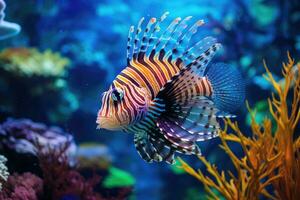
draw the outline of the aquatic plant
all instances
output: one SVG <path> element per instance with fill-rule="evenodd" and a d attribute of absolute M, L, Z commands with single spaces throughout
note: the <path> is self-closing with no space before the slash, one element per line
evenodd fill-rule
<path fill-rule="evenodd" d="M 180 167 L 181 165 L 180 161 L 179 161 L 177 157 L 175 160 L 175 163 L 172 165 L 170 165 L 170 168 L 173 173 L 178 175 L 187 173 L 185 171 L 185 170 Z"/>
<path fill-rule="evenodd" d="M 228 120 L 225 121 L 225 126 L 224 130 L 220 131 L 221 147 L 229 157 L 236 171 L 219 171 L 215 165 L 210 163 L 204 156 L 198 157 L 206 168 L 206 173 L 200 170 L 196 171 L 184 161 L 180 159 L 183 169 L 191 175 L 197 178 L 204 186 L 208 194 L 208 199 L 219 199 L 217 195 L 220 194 L 227 199 L 258 199 L 263 196 L 269 199 L 276 199 L 295 200 L 299 198 L 297 190 L 300 188 L 300 137 L 295 132 L 300 120 L 300 63 L 297 64 L 298 71 L 292 70 L 295 62 L 289 55 L 288 62 L 283 64 L 282 73 L 285 81 L 283 85 L 276 81 L 265 63 L 266 72 L 265 78 L 273 85 L 275 92 L 268 101 L 270 114 L 276 123 L 274 125 L 270 118 L 266 117 L 262 123 L 258 124 L 255 120 L 255 113 L 252 114 L 252 120 L 251 124 L 252 136 L 248 138 L 239 128 L 238 123 Z M 236 143 L 240 146 L 243 151 L 243 156 L 239 157 L 230 145 L 231 142 Z M 229 133 L 229 129 L 232 129 L 234 133 Z M 292 89 L 289 88 L 294 80 Z M 275 127 L 275 131 L 271 130 Z M 288 101 L 291 97 L 291 102 Z"/>
<path fill-rule="evenodd" d="M 109 175 L 105 178 L 103 182 L 103 186 L 107 188 L 122 187 L 129 187 L 134 185 L 135 184 L 135 180 L 134 177 L 125 171 L 122 170 L 114 167 L 110 167 L 109 170 Z"/>
<path fill-rule="evenodd" d="M 0 155 L 0 192 L 2 188 L 2 182 L 7 181 L 7 179 L 9 175 L 8 169 L 5 164 L 7 161 L 6 157 L 5 157 L 2 155 Z"/>
<path fill-rule="evenodd" d="M 249 111 L 246 117 L 246 124 L 250 126 L 252 122 L 252 118 L 254 112 L 255 114 L 255 119 L 258 124 L 264 123 L 263 122 L 266 116 L 271 117 L 271 114 L 269 112 L 269 107 L 268 102 L 267 100 L 263 100 L 261 101 L 257 101 L 259 102 L 255 103 L 252 109 L 252 111 Z"/>
<path fill-rule="evenodd" d="M 7 181 L 4 185 L 3 191 L 0 192 L 0 199 L 3 200 L 37 200 L 41 199 L 41 195 L 43 194 L 43 183 L 42 179 L 35 175 L 31 173 L 18 174 L 16 173 L 14 174 L 9 176 Z"/>
<path fill-rule="evenodd" d="M 4 11 L 6 7 L 5 1 L 4 0 L 0 0 L 0 40 L 6 39 L 13 36 L 18 34 L 20 32 L 21 28 L 18 24 L 5 21 L 4 19 L 5 15 Z"/>
<path fill-rule="evenodd" d="M 68 58 L 62 57 L 59 53 L 55 53 L 50 50 L 47 50 L 43 52 L 38 51 L 36 48 L 27 48 L 8 48 L 3 50 L 0 54 L 0 58 L 1 66 L 4 70 L 9 71 L 22 76 L 38 76 L 47 77 L 49 76 L 60 77 L 65 75 L 67 67 L 71 64 Z"/>

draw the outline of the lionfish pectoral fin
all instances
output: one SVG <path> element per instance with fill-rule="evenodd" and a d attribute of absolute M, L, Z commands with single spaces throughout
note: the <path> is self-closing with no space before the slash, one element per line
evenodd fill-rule
<path fill-rule="evenodd" d="M 211 89 L 206 79 L 200 78 L 188 69 L 182 69 L 182 73 L 175 76 L 161 89 L 157 96 L 157 98 L 165 100 L 165 112 L 160 117 L 157 124 L 164 133 L 166 138 L 179 146 L 186 148 L 190 151 L 194 142 L 199 141 L 207 140 L 217 136 L 220 127 L 218 119 L 224 116 L 230 117 L 234 116 L 222 111 L 217 108 L 212 99 L 208 96 L 203 96 L 212 94 Z"/>
<path fill-rule="evenodd" d="M 157 152 L 160 156 L 161 160 L 158 161 L 164 161 L 168 163 L 169 164 L 174 164 L 175 162 L 174 153 L 175 155 L 175 149 L 172 147 L 170 142 L 166 140 L 165 139 L 160 131 L 156 128 L 155 130 L 150 133 L 149 134 L 149 140 L 156 150 Z"/>
<path fill-rule="evenodd" d="M 149 141 L 149 140 L 148 136 L 146 132 L 139 132 L 134 134 L 134 143 L 137 151 L 143 160 L 150 163 L 156 160 L 159 160 L 159 157 L 157 153 L 156 154 L 156 150 Z"/>
<path fill-rule="evenodd" d="M 176 151 L 180 152 L 184 154 L 190 154 L 201 155 L 201 153 L 200 149 L 192 138 L 190 134 L 186 133 L 186 131 L 177 126 L 177 125 L 166 119 L 160 119 L 157 123 L 157 125 L 164 136 L 166 140 L 168 140 L 172 145 L 172 147 L 176 149 Z"/>
<path fill-rule="evenodd" d="M 175 150 L 175 149 L 171 147 L 169 142 L 164 139 L 160 137 L 161 134 L 158 129 L 153 129 L 152 131 L 148 130 L 148 132 L 143 132 L 135 133 L 134 138 L 134 140 L 135 146 L 141 158 L 147 162 L 152 162 L 154 161 L 159 162 L 164 161 L 170 164 L 174 164 L 175 162 L 174 156 Z"/>

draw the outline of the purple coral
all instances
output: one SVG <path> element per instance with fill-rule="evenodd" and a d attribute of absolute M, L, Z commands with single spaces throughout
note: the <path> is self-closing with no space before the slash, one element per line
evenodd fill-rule
<path fill-rule="evenodd" d="M 36 200 L 40 199 L 40 198 L 43 193 L 43 183 L 42 179 L 33 174 L 29 173 L 25 173 L 21 175 L 17 174 L 14 174 L 10 176 L 9 176 L 7 181 L 4 185 L 3 191 L 0 192 L 0 199 L 3 200 Z"/>
<path fill-rule="evenodd" d="M 36 155 L 37 150 L 36 145 L 39 144 L 41 151 L 46 151 L 52 149 L 58 148 L 66 143 L 71 143 L 66 150 L 65 153 L 70 157 L 75 154 L 76 148 L 73 138 L 73 136 L 67 133 L 63 132 L 60 128 L 56 127 L 48 127 L 41 123 L 37 123 L 27 119 L 8 119 L 7 121 L 0 125 L 0 144 L 6 149 L 20 153 L 26 153 Z"/>

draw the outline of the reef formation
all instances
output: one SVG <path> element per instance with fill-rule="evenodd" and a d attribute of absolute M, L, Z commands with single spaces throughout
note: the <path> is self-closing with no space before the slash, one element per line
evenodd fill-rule
<path fill-rule="evenodd" d="M 62 56 L 58 53 L 48 50 L 42 52 L 34 48 L 18 47 L 20 48 L 6 48 L 0 52 L 0 83 L 1 87 L 0 91 L 0 95 L 7 98 L 0 98 L 0 113 L 5 119 L 5 116 L 9 117 L 13 113 L 15 117 L 27 117 L 36 120 L 41 120 L 41 119 L 52 122 L 61 122 L 66 121 L 71 114 L 78 108 L 78 102 L 76 97 L 69 88 L 65 78 L 67 74 L 67 70 L 71 64 L 70 60 Z"/>
<path fill-rule="evenodd" d="M 100 145 L 89 146 L 89 149 L 97 153 L 87 154 L 83 152 L 77 154 L 77 146 L 74 141 L 72 135 L 57 127 L 51 127 L 26 119 L 10 119 L 0 125 L 0 150 L 7 158 L 0 156 L 0 183 L 2 183 L 2 188 L 0 195 L 0 200 L 40 200 L 38 199 L 49 200 L 78 199 L 91 200 L 116 199 L 126 199 L 131 193 L 134 181 L 130 174 L 111 166 L 110 160 L 104 161 L 107 151 L 99 150 Z M 91 164 L 82 163 L 82 160 L 89 160 Z M 98 164 L 96 159 L 100 159 Z M 98 147 L 93 149 L 94 146 Z"/>

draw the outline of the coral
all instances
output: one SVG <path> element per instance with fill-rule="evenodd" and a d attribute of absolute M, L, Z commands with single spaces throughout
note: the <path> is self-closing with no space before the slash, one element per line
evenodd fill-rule
<path fill-rule="evenodd" d="M 77 170 L 69 166 L 67 158 L 64 153 L 68 147 L 68 143 L 58 148 L 49 150 L 46 154 L 42 151 L 38 151 L 39 164 L 41 168 L 43 173 L 44 187 L 45 192 L 44 195 L 44 199 L 54 200 L 66 198 L 71 196 L 76 199 L 97 200 L 110 199 L 114 199 L 114 196 L 107 198 L 101 194 L 95 189 L 100 181 L 100 177 L 94 173 L 91 178 L 86 178 L 81 175 Z M 131 193 L 130 189 L 123 188 L 118 193 L 115 198 L 118 199 L 124 199 Z"/>
<path fill-rule="evenodd" d="M 19 33 L 21 29 L 21 27 L 17 24 L 5 21 L 4 19 L 5 15 L 4 11 L 6 6 L 4 0 L 0 0 L 0 40 L 2 40 L 13 36 Z"/>
<path fill-rule="evenodd" d="M 11 119 L 0 126 L 0 143 L 5 152 L 12 151 L 17 151 L 20 155 L 13 157 L 33 165 L 39 164 L 39 170 L 30 170 L 34 173 L 38 174 L 41 178 L 27 172 L 21 175 L 16 174 L 9 176 L 8 181 L 4 183 L 3 192 L 0 193 L 0 200 L 35 200 L 40 199 L 49 200 L 66 199 L 70 198 L 90 200 L 117 199 L 125 199 L 131 192 L 131 188 L 126 184 L 119 188 L 113 191 L 105 188 L 99 188 L 100 184 L 100 177 L 96 172 L 96 168 L 92 170 L 92 174 L 89 178 L 83 176 L 88 170 L 85 165 L 84 171 L 80 171 L 75 165 L 75 160 L 73 160 L 73 154 L 75 154 L 76 147 L 72 136 L 55 127 L 48 127 L 40 123 L 35 123 L 29 120 L 13 120 Z M 36 161 L 30 160 L 27 154 L 30 154 L 36 158 Z M 10 170 L 21 166 L 23 172 L 24 167 L 19 164 Z M 119 173 L 120 169 L 117 173 L 123 175 L 128 175 L 125 173 Z M 1 165 L 1 170 L 7 169 Z M 99 155 L 98 150 L 95 155 Z M 125 181 L 120 179 L 119 182 Z M 114 181 L 117 181 L 115 176 Z M 100 153 L 102 154 L 103 148 Z M 107 167 L 105 171 L 107 172 Z"/>
<path fill-rule="evenodd" d="M 101 187 L 100 182 L 101 179 L 94 169 L 92 175 L 87 178 L 82 175 L 87 171 L 81 173 L 74 165 L 70 165 L 68 154 L 68 152 L 72 145 L 72 141 L 65 141 L 55 146 L 45 145 L 36 141 L 34 153 L 35 152 L 38 160 L 38 164 L 41 170 L 40 177 L 28 172 L 24 173 L 20 175 L 16 173 L 8 177 L 8 181 L 4 183 L 2 192 L 0 192 L 0 200 L 36 200 L 41 199 L 45 200 L 72 199 L 97 200 L 112 199 L 126 199 L 131 193 L 131 188 L 125 183 L 117 189 L 112 190 Z M 42 130 L 43 126 L 35 124 L 35 131 Z M 128 176 L 128 175 L 120 170 L 116 172 L 124 177 L 124 174 Z M 5 172 L 7 168 L 1 166 L 0 166 Z M 119 179 L 119 183 L 125 180 L 123 179 Z M 6 180 L 8 174 L 4 173 Z M 118 181 L 115 176 L 114 181 Z M 22 156 L 18 157 L 21 159 Z"/>
<path fill-rule="evenodd" d="M 1 155 L 0 154 L 0 192 L 2 188 L 2 184 L 1 184 L 3 181 L 7 181 L 7 179 L 9 175 L 8 169 L 7 168 L 5 164 L 7 161 L 6 157 L 5 157 Z"/>
<path fill-rule="evenodd" d="M 73 139 L 73 136 L 57 127 L 49 127 L 44 124 L 34 122 L 28 119 L 9 119 L 0 125 L 0 149 L 5 155 L 8 159 L 7 165 L 11 171 L 22 173 L 25 172 L 33 172 L 39 174 L 40 170 L 37 164 L 38 163 L 37 154 L 37 150 L 47 153 L 48 150 L 54 148 L 58 148 L 66 143 L 70 144 L 69 145 L 65 152 L 68 159 L 70 165 L 74 164 L 75 155 L 76 151 L 76 145 Z"/>
<path fill-rule="evenodd" d="M 270 114 L 276 123 L 272 124 L 271 118 L 266 117 L 261 125 L 255 121 L 255 113 L 252 114 L 252 121 L 251 125 L 252 131 L 252 136 L 248 137 L 240 130 L 238 124 L 230 120 L 226 120 L 225 125 L 225 129 L 220 132 L 220 138 L 222 142 L 221 147 L 229 157 L 236 171 L 220 172 L 215 165 L 211 164 L 205 157 L 198 157 L 205 166 L 207 172 L 197 171 L 180 159 L 183 169 L 203 183 L 208 194 L 208 199 L 219 199 L 217 194 L 220 194 L 227 199 L 245 199 L 249 200 L 264 197 L 270 199 L 277 199 L 294 200 L 299 199 L 298 190 L 300 187 L 300 147 L 299 143 L 300 139 L 299 135 L 296 135 L 295 130 L 299 124 L 300 114 L 300 64 L 297 65 L 298 70 L 293 70 L 294 60 L 289 56 L 288 63 L 283 65 L 282 73 L 285 81 L 284 84 L 275 81 L 272 74 L 266 65 L 265 66 L 267 73 L 265 77 L 274 87 L 275 92 L 268 101 Z M 242 148 L 244 156 L 240 157 L 235 153 L 229 143 L 231 142 L 236 143 Z M 229 132 L 230 127 L 235 134 Z M 275 125 L 275 131 L 272 130 Z M 292 89 L 289 88 L 293 84 Z M 288 101 L 291 97 L 291 102 Z"/>
<path fill-rule="evenodd" d="M 55 123 L 65 122 L 70 116 L 72 112 L 78 108 L 78 101 L 74 94 L 71 92 L 65 79 L 68 67 L 70 63 L 69 59 L 60 56 L 60 54 L 47 50 L 43 53 L 33 48 L 8 48 L 0 52 L 0 82 L 1 86 L 0 91 L 0 95 L 7 97 L 5 98 L 0 98 L 0 116 L 7 117 L 12 115 L 16 117 L 28 117 L 34 119 L 49 121 Z M 39 111 L 43 109 L 43 113 Z"/>
<path fill-rule="evenodd" d="M 71 64 L 68 58 L 62 57 L 59 53 L 55 53 L 50 50 L 47 50 L 43 53 L 34 48 L 9 48 L 4 50 L 0 54 L 0 61 L 3 63 L 2 66 L 6 71 L 11 71 L 22 76 L 38 76 L 47 77 L 49 76 L 60 77 L 65 75 L 67 67 Z"/>
<path fill-rule="evenodd" d="M 8 119 L 7 121 L 0 125 L 0 143 L 2 147 L 18 153 L 25 153 L 29 154 L 36 155 L 37 150 L 36 145 L 38 143 L 41 151 L 45 152 L 50 148 L 57 148 L 66 143 L 70 143 L 67 150 L 65 152 L 70 158 L 75 154 L 76 146 L 74 141 L 73 136 L 57 127 L 49 127 L 44 124 L 40 123 L 34 122 L 28 119 Z"/>
<path fill-rule="evenodd" d="M 14 174 L 10 176 L 9 176 L 7 181 L 4 185 L 3 191 L 1 192 L 0 193 L 0 199 L 3 200 L 39 200 L 43 192 L 43 183 L 42 179 L 41 179 L 35 175 L 30 173 L 25 173 L 20 175 L 18 174 Z"/>
<path fill-rule="evenodd" d="M 66 195 L 74 195 L 79 197 L 82 199 L 94 199 L 91 197 L 95 197 L 95 199 L 99 199 L 97 194 L 93 192 L 93 186 L 98 183 L 99 177 L 95 176 L 92 180 L 85 180 L 77 171 L 70 168 L 65 152 L 69 148 L 67 143 L 62 145 L 58 148 L 54 148 L 50 149 L 46 152 L 39 148 L 38 147 L 37 155 L 39 160 L 39 164 L 42 170 L 42 174 L 43 176 L 45 193 L 44 196 L 49 200 L 53 199 L 54 200 L 59 199 Z"/>

